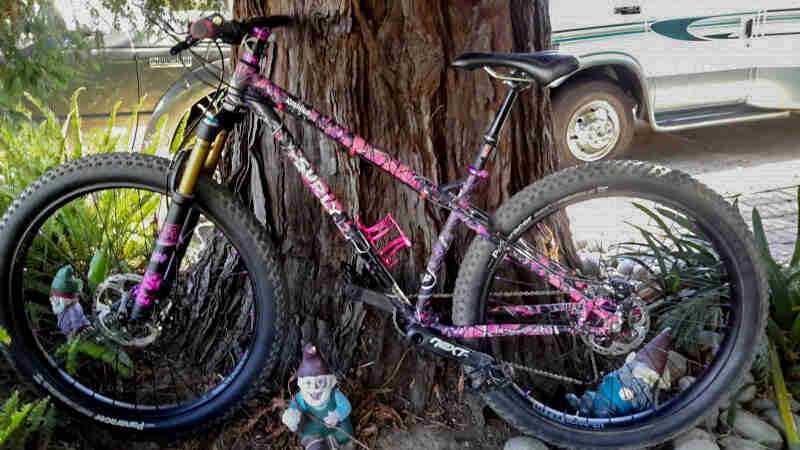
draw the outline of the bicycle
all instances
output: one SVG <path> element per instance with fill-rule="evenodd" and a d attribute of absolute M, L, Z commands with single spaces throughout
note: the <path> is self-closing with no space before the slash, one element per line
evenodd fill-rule
<path fill-rule="evenodd" d="M 534 83 L 545 84 L 578 68 L 576 58 L 555 52 L 524 54 L 470 53 L 459 56 L 451 65 L 464 69 L 482 68 L 510 87 L 464 180 L 446 186 L 433 183 L 258 74 L 258 65 L 274 29 L 289 24 L 291 19 L 275 15 L 238 23 L 213 16 L 192 23 L 190 37 L 173 48 L 174 55 L 209 37 L 241 45 L 244 49 L 219 112 L 208 112 L 198 130 L 196 145 L 173 160 L 135 153 L 115 153 L 79 159 L 53 169 L 27 188 L 13 203 L 0 222 L 0 317 L 12 340 L 6 353 L 18 371 L 75 414 L 134 437 L 173 436 L 222 419 L 273 371 L 283 339 L 278 330 L 287 319 L 281 296 L 282 282 L 274 251 L 255 217 L 212 179 L 229 131 L 249 109 L 259 116 L 364 266 L 364 285 L 347 284 L 346 295 L 392 314 L 394 327 L 420 349 L 462 364 L 472 386 L 500 416 L 520 430 L 561 446 L 612 449 L 658 444 L 697 422 L 708 409 L 724 399 L 751 361 L 766 318 L 766 278 L 749 233 L 739 214 L 717 194 L 681 172 L 632 160 L 594 163 L 561 170 L 518 192 L 491 215 L 469 203 L 472 190 L 489 176 L 486 167 L 515 98 Z M 300 118 L 449 214 L 428 261 L 415 303 L 391 275 L 396 256 L 411 243 L 391 217 L 370 228 L 349 216 L 282 123 L 279 111 Z M 647 397 L 651 402 L 636 410 L 624 410 L 593 388 L 629 361 L 631 352 L 661 360 L 652 391 L 638 391 L 640 385 L 616 385 L 621 399 Z M 456 279 L 450 315 L 435 312 L 431 302 L 441 287 L 437 275 L 459 222 L 477 234 L 465 256 Z M 594 248 L 594 253 L 578 253 L 577 270 L 567 265 L 554 233 Z M 220 256 L 210 261 L 217 283 L 196 277 L 194 265 L 205 251 Z M 52 286 L 52 277 L 66 266 L 77 279 Z M 192 329 L 192 319 L 213 313 L 214 327 Z M 90 326 L 75 325 L 74 316 L 87 305 Z M 181 294 L 197 286 L 201 294 L 190 304 Z M 652 349 L 645 344 L 667 335 L 670 344 Z M 556 299 L 556 303 L 525 303 L 538 295 Z M 97 254 L 107 269 L 97 278 Z M 601 222 L 622 217 L 622 223 L 609 226 Z"/>

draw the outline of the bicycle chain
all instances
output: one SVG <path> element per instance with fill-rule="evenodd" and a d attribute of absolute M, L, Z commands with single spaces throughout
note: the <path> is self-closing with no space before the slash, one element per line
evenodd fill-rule
<path fill-rule="evenodd" d="M 515 363 L 500 360 L 501 363 L 510 365 L 511 367 L 537 375 L 561 381 L 572 383 L 578 385 L 588 385 L 592 382 L 586 382 L 582 381 L 569 377 L 548 372 L 537 369 L 532 368 Z"/>
<path fill-rule="evenodd" d="M 557 290 L 536 290 L 532 291 L 513 291 L 497 293 L 493 293 L 490 295 L 497 297 L 533 296 L 553 295 L 564 294 L 564 292 Z M 451 298 L 455 295 L 452 293 L 440 293 L 436 294 L 431 294 L 429 298 Z M 407 295 L 408 298 L 418 298 L 419 294 L 413 294 L 411 295 Z"/>
<path fill-rule="evenodd" d="M 553 373 L 532 368 L 519 364 L 503 360 L 499 360 L 500 363 L 509 365 L 512 368 L 549 378 L 578 385 L 587 385 L 591 382 L 586 382 Z M 492 293 L 491 295 L 497 297 L 535 296 L 563 294 L 563 292 L 558 290 L 533 290 L 531 291 L 515 291 Z M 451 298 L 455 295 L 451 293 L 441 293 L 437 294 L 431 294 L 430 298 Z M 409 295 L 408 298 L 418 298 L 418 295 Z"/>

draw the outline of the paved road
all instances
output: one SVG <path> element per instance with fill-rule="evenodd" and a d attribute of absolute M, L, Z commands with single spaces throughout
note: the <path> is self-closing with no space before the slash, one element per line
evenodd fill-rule
<path fill-rule="evenodd" d="M 753 205 L 759 209 L 774 254 L 784 261 L 790 257 L 796 235 L 797 215 L 796 189 L 790 187 L 800 185 L 800 116 L 787 119 L 775 120 L 706 128 L 667 134 L 649 132 L 646 126 L 639 124 L 633 147 L 627 157 L 654 162 L 688 172 L 726 197 L 741 194 L 739 201 L 740 210 L 749 224 Z"/>

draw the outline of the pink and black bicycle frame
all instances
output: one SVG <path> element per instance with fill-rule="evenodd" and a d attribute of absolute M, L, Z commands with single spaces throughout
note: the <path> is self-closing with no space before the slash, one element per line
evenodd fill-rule
<path fill-rule="evenodd" d="M 607 333 L 606 328 L 588 328 L 585 323 L 591 314 L 601 317 L 607 323 L 614 323 L 615 316 L 602 307 L 612 304 L 611 300 L 584 296 L 584 285 L 568 280 L 571 275 L 566 268 L 552 262 L 545 256 L 511 243 L 506 237 L 491 230 L 488 214 L 469 204 L 470 195 L 476 185 L 488 175 L 484 165 L 496 147 L 499 133 L 520 91 L 528 87 L 527 83 L 513 83 L 484 138 L 485 142 L 469 169 L 466 180 L 456 185 L 457 194 L 418 175 L 409 167 L 291 95 L 260 74 L 258 64 L 271 33 L 268 29 L 254 28 L 255 43 L 244 51 L 230 82 L 230 86 L 221 111 L 214 116 L 207 116 L 197 133 L 211 143 L 222 128 L 230 130 L 245 108 L 252 110 L 271 128 L 274 138 L 298 171 L 301 177 L 340 231 L 362 258 L 400 314 L 413 324 L 434 329 L 444 336 L 456 338 L 485 338 L 522 335 L 532 336 L 582 332 L 602 335 Z M 361 226 L 346 214 L 344 207 L 329 189 L 289 132 L 284 127 L 276 111 L 286 112 L 307 122 L 348 149 L 350 155 L 363 158 L 394 177 L 427 200 L 451 211 L 435 243 L 423 274 L 416 304 L 412 304 L 397 284 L 387 266 L 393 253 L 405 243 L 393 240 L 392 247 L 381 252 L 372 245 L 372 238 L 386 229 L 380 224 L 370 228 Z M 517 324 L 489 324 L 465 326 L 443 326 L 431 310 L 429 301 L 437 285 L 437 274 L 454 236 L 455 227 L 459 222 L 480 235 L 495 242 L 506 250 L 506 258 L 512 258 L 543 278 L 552 286 L 569 296 L 571 302 L 563 304 L 504 306 L 489 311 L 517 317 L 522 317 L 558 311 L 568 312 L 576 318 L 576 326 Z M 168 219 L 164 229 L 169 229 L 172 236 L 179 236 L 184 215 L 176 213 L 177 222 Z"/>

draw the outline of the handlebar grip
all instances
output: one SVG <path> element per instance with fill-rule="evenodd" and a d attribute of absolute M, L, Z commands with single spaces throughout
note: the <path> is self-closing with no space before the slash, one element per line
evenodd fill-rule
<path fill-rule="evenodd" d="M 214 39 L 216 32 L 214 24 L 207 18 L 193 22 L 191 25 L 190 32 L 192 38 L 197 39 L 205 39 L 203 38 Z"/>

